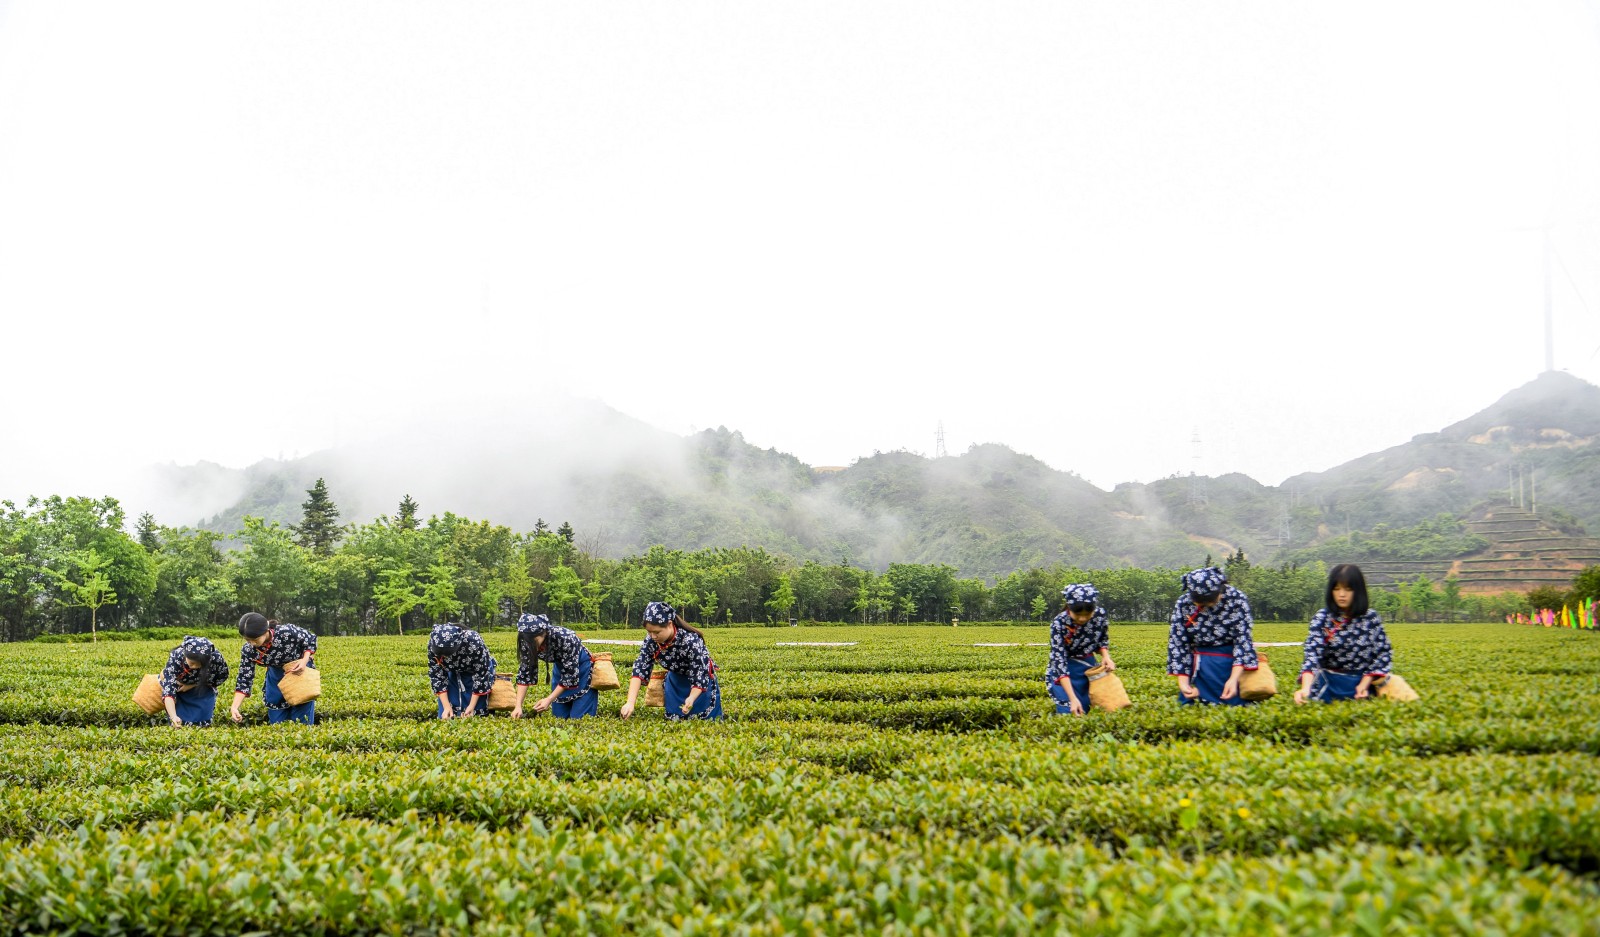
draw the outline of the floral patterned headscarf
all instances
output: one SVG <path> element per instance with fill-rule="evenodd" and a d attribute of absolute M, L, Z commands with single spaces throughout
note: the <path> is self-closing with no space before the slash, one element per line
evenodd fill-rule
<path fill-rule="evenodd" d="M 1203 597 L 1208 598 L 1221 592 L 1227 581 L 1223 571 L 1215 567 L 1206 567 L 1193 570 L 1182 577 L 1182 583 L 1192 598 Z"/>
<path fill-rule="evenodd" d="M 1099 604 L 1100 594 L 1092 584 L 1082 583 L 1066 586 L 1061 593 L 1068 607 L 1083 606 L 1095 606 Z"/>

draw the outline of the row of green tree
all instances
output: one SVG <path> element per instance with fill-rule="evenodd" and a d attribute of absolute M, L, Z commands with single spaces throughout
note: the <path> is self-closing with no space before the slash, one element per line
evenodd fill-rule
<path fill-rule="evenodd" d="M 794 619 L 880 624 L 951 621 L 1043 621 L 1059 609 L 1059 590 L 1069 582 L 1094 581 L 1112 618 L 1122 621 L 1162 621 L 1181 590 L 1180 569 L 1087 569 L 1058 565 L 1015 572 L 992 581 L 957 577 L 953 567 L 940 564 L 893 564 L 882 571 L 790 559 L 747 547 L 679 551 L 660 546 L 621 560 L 593 556 L 578 548 L 570 524 L 552 530 L 541 520 L 527 533 L 446 513 L 420 520 L 417 504 L 407 495 L 394 514 L 367 523 L 340 525 L 337 509 L 321 479 L 307 493 L 301 524 L 285 526 L 248 517 L 234 534 L 160 526 L 146 513 L 127 534 L 124 513 L 115 498 L 33 498 L 23 507 L 0 501 L 0 636 L 7 640 L 100 630 L 228 624 L 248 609 L 304 624 L 323 634 L 395 633 L 453 619 L 480 628 L 509 625 L 524 611 L 542 612 L 564 622 L 635 624 L 645 603 L 665 599 L 698 624 L 781 623 Z M 1322 562 L 1256 567 L 1241 552 L 1224 560 L 1231 581 L 1248 594 L 1262 620 L 1305 620 L 1321 605 L 1326 575 Z M 1421 578 L 1398 589 L 1374 591 L 1373 604 L 1390 620 L 1453 618 L 1494 619 L 1529 608 L 1524 595 L 1464 596 L 1454 579 L 1435 584 Z"/>

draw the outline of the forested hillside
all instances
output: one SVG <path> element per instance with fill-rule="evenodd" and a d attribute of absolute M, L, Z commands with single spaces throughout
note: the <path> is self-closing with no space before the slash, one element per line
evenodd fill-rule
<path fill-rule="evenodd" d="M 1121 485 L 1111 492 L 1000 445 L 977 446 L 958 456 L 934 459 L 907 452 L 876 453 L 840 470 L 822 472 L 723 428 L 678 438 L 592 404 L 486 434 L 462 426 L 428 436 L 427 445 L 391 441 L 254 466 L 233 476 L 212 466 L 195 469 L 196 486 L 245 494 L 202 526 L 144 515 L 131 532 L 117 499 L 56 496 L 0 505 L 0 631 L 10 639 L 112 627 L 202 627 L 252 608 L 335 632 L 397 631 L 452 617 L 479 626 L 505 624 L 529 608 L 592 622 L 631 622 L 644 602 L 664 597 L 699 622 L 785 621 L 790 617 L 881 623 L 985 618 L 1043 621 L 1064 582 L 1093 578 L 1118 618 L 1159 618 L 1176 593 L 1179 570 L 1221 561 L 1265 617 L 1297 618 L 1316 608 L 1326 565 L 1354 560 L 1372 568 L 1386 615 L 1408 617 L 1520 610 L 1534 587 L 1546 605 L 1594 588 L 1600 545 L 1582 531 L 1596 514 L 1600 388 L 1548 373 L 1468 421 L 1275 489 L 1241 475 Z"/>
<path fill-rule="evenodd" d="M 1408 443 L 1362 457 L 1325 472 L 1298 475 L 1286 480 L 1281 488 L 1295 500 L 1313 506 L 1321 523 L 1340 535 L 1381 525 L 1406 526 L 1445 513 L 1463 517 L 1481 502 L 1513 500 L 1538 510 L 1574 532 L 1581 528 L 1600 530 L 1600 388 L 1560 372 L 1546 372 L 1487 408 L 1436 433 L 1421 434 Z"/>
<path fill-rule="evenodd" d="M 235 474 L 244 495 L 215 516 L 162 518 L 231 534 L 248 514 L 287 523 L 296 519 L 301 494 L 319 477 L 337 490 L 348 521 L 371 520 L 406 494 L 465 516 L 491 517 L 515 529 L 529 529 L 540 518 L 570 520 L 595 556 L 623 557 L 659 544 L 686 550 L 745 545 L 796 558 L 884 569 L 891 563 L 947 563 L 963 576 L 990 578 L 1050 563 L 1089 566 L 1182 566 L 1241 550 L 1258 562 L 1272 562 L 1367 531 L 1406 528 L 1445 515 L 1462 518 L 1489 502 L 1511 500 L 1572 535 L 1600 526 L 1600 389 L 1552 371 L 1506 395 L 1489 408 L 1442 430 L 1320 473 L 1301 474 L 1274 488 L 1241 475 L 1124 484 L 1107 493 L 1071 473 L 996 444 L 937 460 L 907 452 L 873 453 L 838 471 L 818 472 L 787 453 L 752 446 L 736 431 L 720 428 L 682 437 L 656 430 L 598 404 L 579 402 L 483 433 L 459 426 L 444 430 L 419 427 L 413 438 L 341 449 L 283 462 L 264 462 Z M 196 480 L 214 489 L 224 481 L 212 466 Z"/>

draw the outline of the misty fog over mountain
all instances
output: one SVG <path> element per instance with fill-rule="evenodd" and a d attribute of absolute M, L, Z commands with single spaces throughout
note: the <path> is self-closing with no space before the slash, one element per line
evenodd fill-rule
<path fill-rule="evenodd" d="M 347 523 L 391 513 L 407 493 L 421 504 L 423 515 L 449 512 L 526 531 L 538 521 L 573 524 L 584 547 L 598 555 L 625 556 L 658 543 L 674 548 L 751 545 L 803 559 L 883 567 L 892 562 L 951 563 L 967 575 L 989 576 L 1052 562 L 1087 565 L 1185 565 L 1238 548 L 1265 559 L 1353 530 L 1414 522 L 1442 512 L 1464 513 L 1487 499 L 1506 499 L 1510 478 L 1535 479 L 1543 505 L 1600 530 L 1600 388 L 1553 371 L 1506 395 L 1495 405 L 1451 426 L 1323 472 L 1296 475 L 1275 488 L 1238 474 L 1123 484 L 1110 491 L 999 444 L 978 445 L 941 459 L 903 451 L 871 453 L 844 467 L 812 467 L 785 453 L 748 444 L 735 429 L 717 428 L 684 437 L 658 430 L 594 401 L 571 400 L 499 414 L 487 425 L 467 415 L 350 446 L 231 471 L 211 464 L 149 467 L 125 501 L 134 510 L 150 509 L 161 523 L 234 531 L 246 514 L 293 524 L 309 485 L 324 477 Z"/>

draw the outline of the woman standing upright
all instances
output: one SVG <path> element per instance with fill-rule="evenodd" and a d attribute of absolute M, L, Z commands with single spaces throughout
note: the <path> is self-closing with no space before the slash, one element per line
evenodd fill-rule
<path fill-rule="evenodd" d="M 493 687 L 497 664 L 479 633 L 454 623 L 434 625 L 428 644 L 429 672 L 432 691 L 438 700 L 438 717 L 443 720 L 480 715 L 487 713 L 488 697 Z"/>
<path fill-rule="evenodd" d="M 1093 656 L 1098 652 L 1107 671 L 1115 670 L 1115 665 L 1109 652 L 1108 615 L 1098 604 L 1100 594 L 1091 583 L 1068 585 L 1062 592 L 1066 607 L 1053 620 L 1051 626 L 1049 662 L 1046 677 L 1050 694 L 1056 700 L 1056 714 L 1085 714 L 1089 707 L 1089 678 L 1086 672 L 1095 666 Z"/>
<path fill-rule="evenodd" d="M 1372 681 L 1388 677 L 1392 664 L 1392 649 L 1379 614 L 1368 607 L 1368 594 L 1362 571 L 1353 564 L 1341 564 L 1330 570 L 1324 605 L 1312 618 L 1304 647 L 1304 659 L 1299 688 L 1293 696 L 1297 705 L 1312 700 L 1327 702 L 1345 699 L 1369 699 Z"/>
<path fill-rule="evenodd" d="M 551 623 L 546 615 L 523 614 L 518 621 L 518 662 L 516 703 L 510 714 L 512 718 L 521 718 L 528 687 L 538 682 L 538 662 L 542 660 L 550 664 L 550 694 L 533 702 L 532 711 L 536 713 L 548 710 L 557 718 L 569 719 L 597 715 L 599 692 L 591 687 L 593 658 L 579 636 L 571 630 Z"/>
<path fill-rule="evenodd" d="M 1247 702 L 1239 696 L 1239 678 L 1242 671 L 1258 669 L 1259 663 L 1253 644 L 1253 620 L 1248 600 L 1242 592 L 1228 584 L 1223 571 L 1214 567 L 1195 569 L 1181 578 L 1186 591 L 1176 601 L 1169 622 L 1168 673 L 1177 679 L 1182 704 L 1201 703 L 1244 706 Z"/>
<path fill-rule="evenodd" d="M 650 602 L 642 615 L 647 634 L 632 670 L 627 699 L 618 714 L 628 719 L 633 712 L 641 685 L 650 678 L 655 665 L 659 663 L 666 671 L 663 687 L 666 715 L 670 721 L 687 718 L 720 719 L 722 715 L 719 684 L 714 663 L 706 646 L 703 634 L 683 621 L 672 606 L 664 602 Z"/>
<path fill-rule="evenodd" d="M 310 725 L 315 723 L 315 699 L 292 707 L 286 702 L 278 686 L 284 674 L 297 672 L 306 667 L 314 667 L 313 658 L 317 644 L 317 636 L 295 625 L 278 623 L 254 611 L 241 616 L 238 627 L 244 641 L 230 716 L 235 723 L 242 722 L 241 703 L 251 694 L 257 665 L 264 666 L 263 692 L 269 723 L 295 721 Z"/>
<path fill-rule="evenodd" d="M 220 650 L 206 637 L 185 636 L 179 646 L 170 652 L 168 661 L 159 678 L 166 712 L 173 727 L 192 725 L 208 726 L 212 724 L 218 689 L 229 677 L 229 668 Z"/>

